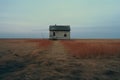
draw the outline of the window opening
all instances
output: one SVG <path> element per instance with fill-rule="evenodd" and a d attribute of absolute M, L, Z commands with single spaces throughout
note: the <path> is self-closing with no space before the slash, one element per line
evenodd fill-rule
<path fill-rule="evenodd" d="M 67 37 L 67 34 L 64 34 L 64 37 Z"/>

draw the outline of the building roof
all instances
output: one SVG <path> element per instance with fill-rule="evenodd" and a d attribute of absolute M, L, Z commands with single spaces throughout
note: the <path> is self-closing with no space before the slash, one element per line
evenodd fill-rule
<path fill-rule="evenodd" d="M 70 31 L 70 26 L 68 25 L 50 25 L 49 28 L 50 31 Z"/>

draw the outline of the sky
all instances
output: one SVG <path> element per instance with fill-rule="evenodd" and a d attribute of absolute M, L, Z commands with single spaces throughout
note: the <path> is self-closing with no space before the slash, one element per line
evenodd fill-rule
<path fill-rule="evenodd" d="M 120 37 L 120 0 L 0 0 L 0 38 L 48 38 L 49 36 L 49 25 L 55 25 L 53 24 L 62 25 L 70 25 L 71 29 L 71 37 L 74 38 L 115 38 L 119 39 Z"/>

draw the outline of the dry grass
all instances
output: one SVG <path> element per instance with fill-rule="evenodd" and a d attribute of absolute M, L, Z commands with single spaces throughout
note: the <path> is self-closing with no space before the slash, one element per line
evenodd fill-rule
<path fill-rule="evenodd" d="M 99 57 L 105 57 L 116 56 L 120 57 L 120 40 L 69 40 L 71 41 L 63 40 L 65 41 L 61 41 L 65 47 L 66 48 L 68 49 L 69 53 L 75 56 L 81 57 L 83 58 L 94 57 L 92 58 Z"/>
<path fill-rule="evenodd" d="M 119 40 L 81 40 L 63 41 L 58 41 L 60 40 L 53 41 L 49 40 L 33 39 L 16 39 L 12 40 L 14 39 L 7 40 L 9 39 L 3 39 L 5 40 L 0 40 L 0 80 L 119 80 L 120 78 L 120 58 L 118 58 L 119 50 Z M 103 56 L 102 52 L 107 53 L 107 57 L 109 55 L 115 55 L 115 57 L 114 58 L 95 58 L 98 54 L 98 51 L 100 56 L 104 57 Z M 87 58 L 82 59 L 77 57 L 71 56 L 69 53 L 76 56 L 83 56 L 87 55 L 88 56 L 92 56 L 92 58 Z M 67 50 L 69 51 L 67 55 Z M 117 52 L 114 54 L 112 53 Z M 78 52 L 80 51 L 81 53 Z"/>
<path fill-rule="evenodd" d="M 28 42 L 34 42 L 38 45 L 40 46 L 38 47 L 48 48 L 52 43 L 52 41 L 51 40 L 43 39 L 30 39 L 32 40 L 28 40 Z"/>
<path fill-rule="evenodd" d="M 36 63 L 40 64 L 39 63 L 40 60 L 36 60 L 38 56 L 39 57 L 42 57 L 41 52 L 49 48 L 52 43 L 50 40 L 45 40 L 37 39 L 39 40 L 25 39 L 6 39 L 2 40 L 4 39 L 0 40 L 0 80 L 11 80 L 11 79 L 13 80 L 22 79 L 22 77 L 26 78 L 28 77 L 23 74 L 25 73 L 29 73 L 33 74 L 31 76 L 35 75 L 34 72 L 36 65 Z M 39 73 L 38 76 L 39 78 Z M 11 77 L 12 75 L 12 79 Z M 37 77 L 37 74 L 36 75 Z M 20 76 L 21 75 L 23 76 Z M 34 77 L 33 78 L 34 80 Z"/>

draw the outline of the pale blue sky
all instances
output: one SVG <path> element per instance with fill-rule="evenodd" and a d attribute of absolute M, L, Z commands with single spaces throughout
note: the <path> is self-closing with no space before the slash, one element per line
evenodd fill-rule
<path fill-rule="evenodd" d="M 120 0 L 0 0 L 0 38 L 38 38 L 43 37 L 47 38 L 48 36 L 48 29 L 49 25 L 57 24 L 62 25 L 70 25 L 72 29 L 71 28 L 72 31 L 71 32 L 72 38 L 120 38 Z"/>

